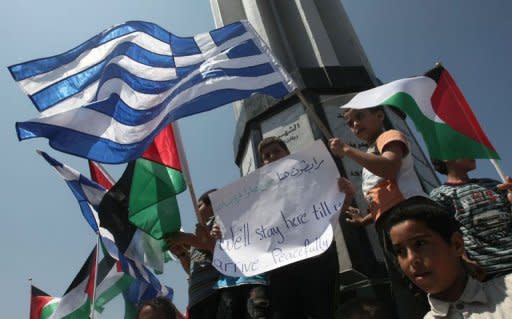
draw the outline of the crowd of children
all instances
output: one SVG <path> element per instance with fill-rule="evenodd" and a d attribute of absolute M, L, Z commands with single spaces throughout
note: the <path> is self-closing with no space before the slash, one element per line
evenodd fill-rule
<path fill-rule="evenodd" d="M 351 206 L 355 191 L 348 179 L 341 178 L 338 183 L 340 190 L 346 193 L 345 203 L 341 210 L 350 224 L 365 226 L 373 223 L 383 250 L 391 284 L 395 304 L 407 303 L 413 311 L 408 313 L 399 312 L 400 307 L 383 307 L 377 300 L 350 300 L 337 311 L 344 318 L 506 318 L 512 307 L 510 292 L 512 285 L 512 243 L 511 178 L 504 183 L 489 179 L 470 179 L 467 173 L 475 169 L 475 160 L 463 159 L 447 161 L 433 160 L 433 165 L 439 173 L 447 175 L 447 182 L 426 195 L 416 173 L 408 139 L 401 131 L 385 129 L 385 114 L 383 106 L 373 108 L 344 110 L 342 117 L 355 136 L 369 144 L 368 150 L 364 152 L 345 143 L 339 138 L 329 139 L 328 144 L 333 156 L 350 158 L 362 166 L 362 192 L 368 203 L 368 212 L 362 212 Z M 189 293 L 189 315 L 191 319 L 204 318 L 305 318 L 323 319 L 335 317 L 338 264 L 335 242 L 321 255 L 288 265 L 258 276 L 234 278 L 221 275 L 211 264 L 215 241 L 223 236 L 216 223 L 207 191 L 198 201 L 199 211 L 204 221 L 198 225 L 195 234 L 179 233 L 167 237 L 168 247 L 179 259 L 190 278 Z M 283 141 L 275 137 L 262 139 L 258 149 L 261 162 L 265 166 L 290 154 L 289 149 Z"/>

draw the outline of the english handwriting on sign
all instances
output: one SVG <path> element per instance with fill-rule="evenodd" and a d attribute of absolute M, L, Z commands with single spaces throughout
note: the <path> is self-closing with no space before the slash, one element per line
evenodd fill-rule
<path fill-rule="evenodd" d="M 295 249 L 291 250 L 284 250 L 280 247 L 276 247 L 271 251 L 271 255 L 275 264 L 279 264 L 284 263 L 290 260 L 294 260 L 306 258 L 311 255 L 316 255 L 320 252 L 325 251 L 329 247 L 330 243 L 329 241 L 321 238 L 316 237 L 311 243 L 310 240 L 306 238 L 303 247 L 299 247 Z"/>
<path fill-rule="evenodd" d="M 241 226 L 229 227 L 228 233 L 226 237 L 220 241 L 220 248 L 226 251 L 237 250 L 243 247 L 251 245 L 249 223 L 245 223 Z"/>
<path fill-rule="evenodd" d="M 301 160 L 299 165 L 294 166 L 290 169 L 280 173 L 276 172 L 277 178 L 278 176 L 279 181 L 281 181 L 289 177 L 294 177 L 299 176 L 305 173 L 308 173 L 312 171 L 318 170 L 324 162 L 322 159 L 319 163 L 314 156 L 311 163 L 304 160 Z"/>
<path fill-rule="evenodd" d="M 282 232 L 279 227 L 280 226 L 265 227 L 264 225 L 260 225 L 255 231 L 257 236 L 259 236 L 259 240 L 269 239 L 275 237 L 273 236 L 277 236 L 277 243 L 282 244 L 285 240 L 285 238 Z"/>

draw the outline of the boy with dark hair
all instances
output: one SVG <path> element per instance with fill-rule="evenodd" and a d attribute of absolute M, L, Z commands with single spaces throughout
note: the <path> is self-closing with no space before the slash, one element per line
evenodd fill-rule
<path fill-rule="evenodd" d="M 208 195 L 216 189 L 212 189 L 200 196 L 198 202 L 198 211 L 203 224 L 196 225 L 196 230 L 195 234 L 179 232 L 166 237 L 166 241 L 171 251 L 177 255 L 184 269 L 189 275 L 189 309 L 190 319 L 208 319 L 215 318 L 219 302 L 219 292 L 214 288 L 219 277 L 219 272 L 213 267 L 212 262 L 213 257 L 212 253 L 215 241 L 209 234 L 214 221 L 214 217 L 210 199 Z M 189 252 L 182 247 L 191 247 Z"/>
<path fill-rule="evenodd" d="M 388 212 L 390 216 L 385 225 L 393 247 L 393 252 L 402 271 L 414 284 L 427 293 L 431 311 L 424 316 L 428 319 L 449 318 L 509 318 L 512 310 L 512 279 L 511 275 L 495 278 L 484 283 L 478 281 L 468 276 L 462 258 L 464 251 L 464 242 L 458 228 L 458 224 L 451 213 L 431 200 L 421 197 L 415 197 L 406 200 L 393 208 Z"/>
<path fill-rule="evenodd" d="M 139 308 L 137 315 L 137 319 L 181 319 L 184 317 L 176 311 L 174 306 L 171 301 L 163 297 L 158 297 L 153 299 L 145 301 Z"/>
<path fill-rule="evenodd" d="M 408 198 L 415 196 L 426 196 L 415 170 L 408 139 L 402 132 L 393 129 L 385 130 L 384 122 L 385 114 L 382 105 L 373 108 L 359 109 L 344 109 L 343 117 L 346 123 L 356 137 L 366 142 L 369 146 L 366 152 L 360 150 L 345 143 L 338 138 L 333 138 L 329 140 L 330 149 L 333 154 L 341 158 L 347 156 L 362 166 L 362 192 L 368 203 L 368 214 L 362 215 L 358 209 L 351 208 L 345 212 L 348 216 L 347 222 L 362 226 L 375 222 L 375 229 L 382 246 L 394 296 L 397 304 L 409 305 L 417 313 L 400 313 L 400 317 L 415 318 L 422 317 L 428 308 L 423 296 L 416 296 L 409 288 L 409 283 L 393 266 L 393 257 L 388 248 L 389 241 L 388 236 L 383 226 L 389 216 L 388 211 L 393 207 Z M 399 311 L 405 307 L 398 307 L 399 313 L 407 311 Z"/>
<path fill-rule="evenodd" d="M 467 257 L 481 267 L 485 272 L 485 279 L 512 272 L 512 211 L 511 200 L 506 191 L 499 188 L 506 188 L 509 184 L 501 184 L 497 181 L 487 178 L 472 179 L 467 174 L 476 168 L 476 162 L 472 159 L 447 160 L 432 160 L 434 167 L 438 172 L 447 176 L 447 182 L 431 191 L 430 197 L 448 210 L 452 212 L 454 217 L 461 225 L 461 231 L 463 236 Z"/>
<path fill-rule="evenodd" d="M 274 319 L 302 318 L 323 319 L 334 318 L 335 302 L 335 292 L 337 288 L 338 262 L 334 240 L 328 250 L 319 256 L 300 261 L 271 271 L 269 275 L 271 283 L 270 289 L 272 314 Z M 283 141 L 276 137 L 266 137 L 259 143 L 258 148 L 260 159 L 263 165 L 269 164 L 290 154 L 289 149 Z M 350 183 L 345 179 L 340 179 L 338 183 L 340 189 L 346 193 L 345 203 L 351 203 L 354 193 Z"/>

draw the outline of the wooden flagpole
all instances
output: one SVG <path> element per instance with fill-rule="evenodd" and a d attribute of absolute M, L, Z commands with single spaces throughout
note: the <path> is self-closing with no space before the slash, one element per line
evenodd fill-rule
<path fill-rule="evenodd" d="M 197 220 L 202 224 L 206 224 L 206 221 L 203 221 L 199 213 L 197 205 L 197 200 L 190 176 L 190 172 L 188 167 L 188 163 L 185 152 L 183 147 L 181 135 L 178 123 L 178 121 L 174 121 L 172 125 L 173 125 L 173 129 L 177 148 L 181 166 L 182 170 L 190 195 L 196 216 Z"/>
<path fill-rule="evenodd" d="M 314 110 L 313 106 L 302 93 L 300 89 L 296 89 L 295 92 L 302 103 L 303 104 L 308 115 L 315 124 L 320 130 L 325 139 L 329 139 L 333 137 L 332 133 L 330 131 L 321 120 L 318 116 Z"/>
<path fill-rule="evenodd" d="M 496 159 L 490 159 L 490 161 L 493 165 L 497 172 L 503 182 L 506 182 L 506 176 L 503 171 L 499 163 Z"/>

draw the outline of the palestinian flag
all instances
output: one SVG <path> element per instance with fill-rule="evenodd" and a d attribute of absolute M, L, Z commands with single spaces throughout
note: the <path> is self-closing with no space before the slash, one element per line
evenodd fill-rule
<path fill-rule="evenodd" d="M 91 305 L 95 283 L 96 265 L 96 253 L 97 247 L 95 247 L 67 290 L 62 297 L 58 305 L 50 318 L 53 319 L 88 319 L 91 311 Z"/>
<path fill-rule="evenodd" d="M 135 279 L 124 272 L 121 263 L 113 258 L 107 253 L 106 253 L 98 265 L 97 278 L 97 284 L 95 296 L 96 296 L 95 309 L 100 313 L 104 310 L 104 306 L 113 299 L 127 290 L 128 290 L 131 284 Z"/>
<path fill-rule="evenodd" d="M 134 232 L 130 243 L 123 245 L 124 247 L 128 247 L 125 253 L 130 257 L 136 260 L 143 260 L 145 264 L 153 268 L 156 273 L 163 273 L 163 264 L 167 261 L 169 252 L 165 243 L 163 240 L 157 240 L 139 229 Z M 88 160 L 91 178 L 107 190 L 111 189 L 115 182 L 102 165 L 93 161 Z M 127 214 L 127 212 L 118 211 L 121 214 Z M 124 219 L 128 223 L 128 218 Z"/>
<path fill-rule="evenodd" d="M 424 139 L 431 158 L 443 160 L 489 158 L 499 159 L 499 156 L 483 131 L 465 98 L 449 73 L 442 66 L 437 66 L 422 76 L 402 79 L 359 93 L 347 104 L 341 108 L 361 109 L 373 107 L 380 105 L 388 105 L 398 108 L 409 116 Z"/>
<path fill-rule="evenodd" d="M 50 317 L 57 307 L 60 301 L 60 298 L 54 297 L 49 295 L 36 287 L 32 285 L 31 288 L 31 298 L 30 315 L 30 319 L 46 319 Z"/>
<path fill-rule="evenodd" d="M 129 193 L 129 221 L 156 239 L 161 239 L 166 234 L 172 233 L 180 230 L 181 222 L 176 196 L 187 188 L 181 170 L 182 170 L 172 124 L 162 130 L 145 152 L 141 159 L 137 159 L 134 164 Z"/>

